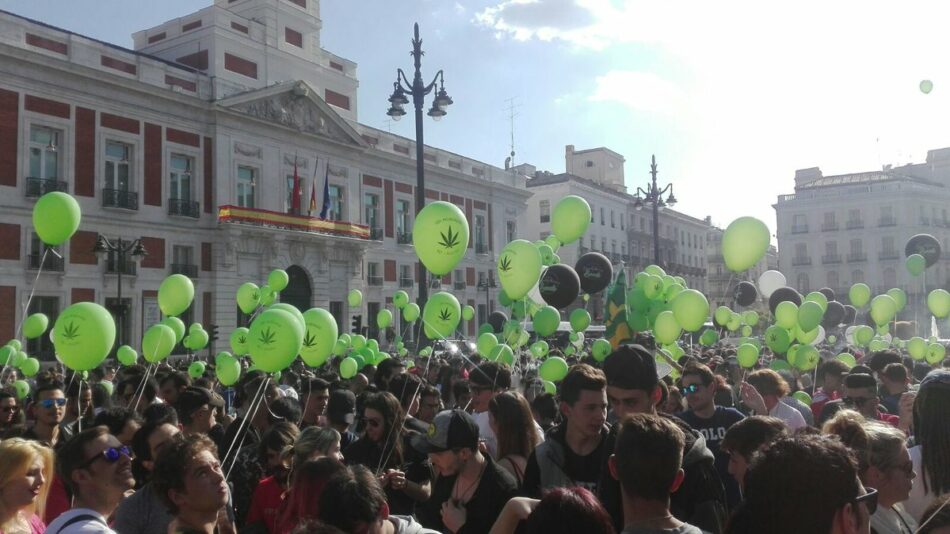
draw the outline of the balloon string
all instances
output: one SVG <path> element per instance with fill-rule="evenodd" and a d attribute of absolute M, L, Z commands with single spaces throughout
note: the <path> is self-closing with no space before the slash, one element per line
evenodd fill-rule
<path fill-rule="evenodd" d="M 18 338 L 21 332 L 22 327 L 27 317 L 28 310 L 34 296 L 36 286 L 45 264 L 45 260 L 50 250 L 49 248 L 44 247 L 44 252 L 40 261 L 39 267 L 33 282 L 31 286 L 29 295 L 21 310 L 21 316 L 14 333 L 14 339 Z M 13 360 L 12 356 L 7 359 L 0 371 L 0 378 L 4 375 L 11 366 L 9 362 Z"/>
<path fill-rule="evenodd" d="M 239 426 L 234 438 L 229 446 L 228 450 L 224 457 L 226 463 L 233 450 L 235 455 L 231 458 L 231 464 L 226 473 L 225 479 L 228 480 L 237 460 L 241 446 L 242 447 L 247 435 L 246 428 L 249 428 L 250 422 L 257 414 L 264 396 L 265 387 L 270 382 L 270 377 L 266 376 L 262 381 L 257 392 L 251 401 L 250 408 L 246 413 Z M 235 451 L 235 446 L 238 442 L 240 437 L 240 444 Z"/>
<path fill-rule="evenodd" d="M 155 364 L 150 363 L 138 386 L 134 395 L 134 405 L 130 406 L 133 411 L 136 411 L 141 400 L 144 397 L 144 393 L 149 376 L 155 366 Z M 130 402 L 131 405 L 131 399 Z"/>

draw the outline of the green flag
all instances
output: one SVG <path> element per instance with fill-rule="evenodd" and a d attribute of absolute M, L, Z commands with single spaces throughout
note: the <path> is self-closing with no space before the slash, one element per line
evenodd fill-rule
<path fill-rule="evenodd" d="M 607 298 L 605 302 L 606 314 L 606 326 L 605 338 L 609 340 L 613 348 L 617 348 L 621 344 L 632 340 L 631 332 L 626 320 L 626 305 L 625 300 L 626 288 L 624 268 L 621 264 L 615 281 L 607 290 Z"/>

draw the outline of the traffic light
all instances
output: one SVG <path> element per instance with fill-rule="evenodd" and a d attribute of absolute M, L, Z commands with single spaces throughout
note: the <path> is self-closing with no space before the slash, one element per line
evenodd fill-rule
<path fill-rule="evenodd" d="M 214 342 L 218 340 L 218 325 L 214 324 L 210 325 L 210 341 L 213 345 Z"/>
<path fill-rule="evenodd" d="M 360 334 L 362 330 L 362 315 L 354 315 L 352 321 L 352 333 L 356 334 Z"/>

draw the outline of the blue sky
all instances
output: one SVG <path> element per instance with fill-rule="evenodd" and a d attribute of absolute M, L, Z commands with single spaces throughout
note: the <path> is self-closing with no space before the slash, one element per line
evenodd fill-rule
<path fill-rule="evenodd" d="M 358 63 L 360 122 L 412 137 L 411 119 L 387 125 L 385 111 L 397 67 L 410 68 L 409 48 L 413 22 L 420 22 L 426 55 L 422 64 L 427 77 L 444 68 L 447 90 L 455 101 L 444 121 L 426 124 L 427 143 L 501 166 L 509 150 L 510 125 L 505 100 L 515 98 L 515 161 L 562 173 L 564 146 L 571 143 L 578 149 L 606 146 L 626 156 L 627 186 L 646 185 L 650 155 L 656 153 L 662 183 L 673 180 L 680 210 L 698 217 L 709 215 L 722 227 L 741 214 L 759 217 L 775 230 L 773 204 L 778 194 L 792 192 L 795 169 L 820 165 L 825 175 L 873 170 L 887 163 L 900 164 L 924 159 L 927 149 L 950 146 L 950 72 L 946 58 L 950 35 L 942 26 L 950 11 L 942 2 L 804 1 L 783 4 L 745 0 L 702 2 L 640 0 L 322 0 L 323 47 Z M 131 46 L 131 33 L 209 6 L 212 0 L 0 0 L 1 8 L 122 46 Z M 929 96 L 917 90 L 921 79 L 932 79 L 935 89 Z"/>

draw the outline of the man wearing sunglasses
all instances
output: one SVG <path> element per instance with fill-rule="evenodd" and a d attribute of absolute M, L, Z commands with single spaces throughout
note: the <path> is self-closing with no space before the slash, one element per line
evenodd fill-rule
<path fill-rule="evenodd" d="M 715 402 L 717 386 L 714 374 L 707 366 L 699 363 L 685 367 L 680 382 L 682 394 L 690 409 L 677 415 L 694 429 L 701 433 L 705 439 L 706 445 L 712 452 L 715 457 L 715 464 L 724 485 L 730 507 L 734 507 L 740 500 L 739 488 L 734 478 L 728 473 L 729 455 L 720 450 L 720 443 L 731 426 L 744 418 L 743 414 L 734 408 L 717 406 Z"/>
<path fill-rule="evenodd" d="M 873 376 L 863 373 L 854 373 L 844 376 L 844 394 L 842 398 L 826 404 L 821 413 L 820 424 L 832 418 L 839 410 L 844 408 L 856 410 L 869 420 L 874 420 L 884 422 L 898 428 L 901 420 L 898 416 L 882 412 L 879 408 L 878 385 Z"/>
<path fill-rule="evenodd" d="M 39 384 L 35 393 L 35 399 L 30 408 L 35 421 L 34 425 L 22 435 L 23 439 L 35 440 L 53 448 L 59 447 L 61 439 L 59 425 L 63 421 L 65 414 L 66 399 L 62 384 L 55 382 L 48 382 Z"/>
<path fill-rule="evenodd" d="M 48 526 L 47 533 L 54 534 L 114 533 L 106 521 L 134 484 L 131 468 L 131 451 L 114 436 L 110 435 L 106 426 L 97 426 L 81 432 L 64 444 L 59 452 L 58 463 L 59 470 L 74 498 L 72 509 L 62 514 Z"/>

